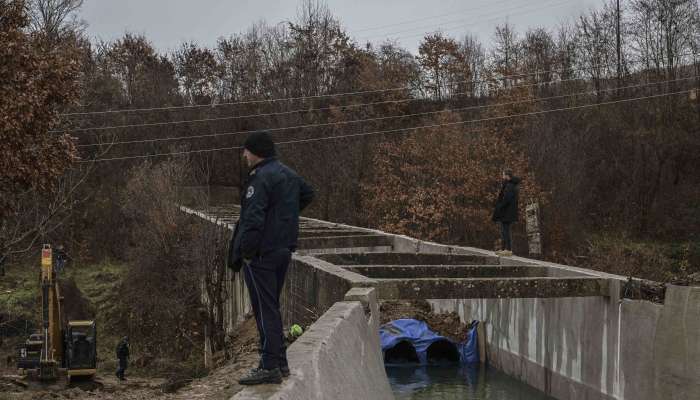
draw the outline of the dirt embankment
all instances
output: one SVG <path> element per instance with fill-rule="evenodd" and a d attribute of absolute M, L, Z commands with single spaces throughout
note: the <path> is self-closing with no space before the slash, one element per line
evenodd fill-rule
<path fill-rule="evenodd" d="M 95 313 L 89 301 L 84 295 L 72 277 L 61 279 L 60 286 L 60 295 L 63 297 L 62 310 L 64 316 L 67 321 L 76 320 L 87 320 L 95 318 Z"/>

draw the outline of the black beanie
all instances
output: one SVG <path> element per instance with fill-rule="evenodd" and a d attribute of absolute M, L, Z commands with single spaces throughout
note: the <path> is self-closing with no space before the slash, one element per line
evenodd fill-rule
<path fill-rule="evenodd" d="M 243 147 L 255 155 L 262 158 L 268 158 L 276 155 L 275 146 L 269 133 L 265 131 L 258 131 L 250 134 L 247 138 Z"/>

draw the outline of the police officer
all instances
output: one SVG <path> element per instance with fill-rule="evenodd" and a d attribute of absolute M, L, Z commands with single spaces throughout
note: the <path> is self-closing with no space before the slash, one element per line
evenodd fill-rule
<path fill-rule="evenodd" d="M 276 159 L 275 145 L 267 132 L 258 131 L 251 134 L 245 141 L 243 156 L 251 169 L 243 188 L 241 199 L 241 213 L 230 245 L 229 264 L 235 271 L 243 270 L 259 334 L 261 347 L 261 358 L 258 368 L 254 368 L 248 375 L 240 380 L 239 384 L 250 385 L 265 383 L 280 383 L 283 376 L 289 375 L 280 309 L 280 296 L 292 252 L 296 250 L 299 226 L 299 212 L 310 204 L 314 196 L 313 190 L 299 175 Z"/>
<path fill-rule="evenodd" d="M 118 359 L 118 368 L 116 374 L 119 380 L 126 380 L 124 375 L 128 365 L 129 351 L 129 341 L 128 336 L 124 336 L 117 345 L 116 350 L 116 355 Z"/>

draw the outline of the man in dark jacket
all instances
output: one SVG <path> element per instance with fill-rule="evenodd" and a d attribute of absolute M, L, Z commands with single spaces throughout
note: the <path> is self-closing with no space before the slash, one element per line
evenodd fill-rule
<path fill-rule="evenodd" d="M 249 385 L 265 383 L 280 383 L 283 376 L 289 375 L 280 308 L 280 297 L 291 255 L 296 250 L 298 237 L 300 211 L 309 205 L 314 195 L 313 189 L 296 173 L 276 159 L 275 145 L 267 132 L 254 132 L 245 140 L 243 156 L 251 170 L 243 187 L 240 218 L 236 226 L 229 256 L 229 266 L 236 271 L 243 270 L 259 334 L 262 352 L 259 367 L 253 370 L 238 383 Z"/>
<path fill-rule="evenodd" d="M 129 340 L 127 336 L 126 336 L 121 339 L 116 348 L 116 354 L 118 361 L 118 368 L 116 374 L 119 380 L 124 380 L 126 379 L 124 375 L 128 365 L 129 351 Z"/>
<path fill-rule="evenodd" d="M 509 169 L 505 169 L 502 174 L 502 185 L 498 196 L 493 215 L 493 221 L 500 223 L 501 227 L 502 245 L 502 250 L 496 253 L 503 256 L 512 256 L 511 225 L 518 221 L 518 199 L 520 178 L 513 176 L 513 172 Z"/>

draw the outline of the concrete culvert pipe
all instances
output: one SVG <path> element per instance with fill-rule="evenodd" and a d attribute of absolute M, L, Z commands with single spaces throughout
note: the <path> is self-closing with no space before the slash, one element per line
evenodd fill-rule
<path fill-rule="evenodd" d="M 418 363 L 419 359 L 415 347 L 410 342 L 406 341 L 401 341 L 393 347 L 385 351 L 384 356 L 384 360 L 386 364 L 414 363 Z"/>
<path fill-rule="evenodd" d="M 447 340 L 438 340 L 431 344 L 427 349 L 427 360 L 428 364 L 435 364 L 458 363 L 460 360 L 459 352 L 455 344 Z"/>

